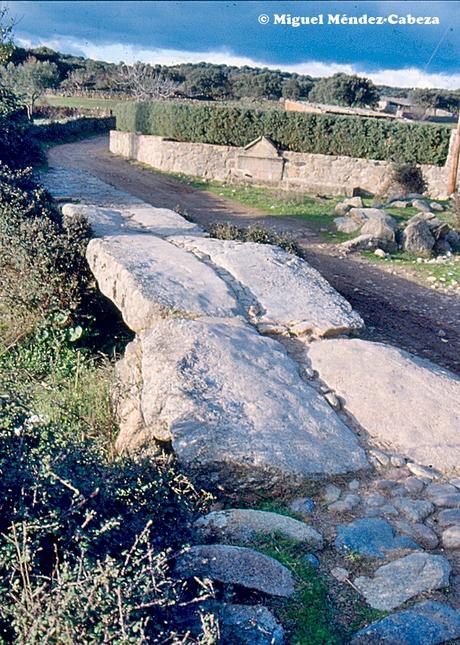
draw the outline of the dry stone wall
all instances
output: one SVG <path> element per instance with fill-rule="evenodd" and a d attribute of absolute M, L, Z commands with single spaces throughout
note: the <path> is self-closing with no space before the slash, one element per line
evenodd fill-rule
<path fill-rule="evenodd" d="M 264 186 L 271 186 L 283 189 L 337 195 L 352 195 L 354 190 L 359 189 L 375 194 L 383 192 L 393 167 L 391 162 L 330 155 L 300 153 L 285 151 L 273 155 L 258 141 L 245 148 L 198 143 L 168 141 L 161 137 L 116 131 L 110 131 L 110 151 L 115 154 L 147 164 L 161 171 L 172 172 L 226 182 L 244 182 Z M 421 169 L 428 186 L 427 192 L 434 198 L 447 198 L 448 174 L 452 158 L 450 154 L 445 166 L 422 165 Z"/>

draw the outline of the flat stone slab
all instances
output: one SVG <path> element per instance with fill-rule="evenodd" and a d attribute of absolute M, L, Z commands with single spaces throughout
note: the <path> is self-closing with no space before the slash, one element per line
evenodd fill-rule
<path fill-rule="evenodd" d="M 97 280 L 100 289 L 120 310 L 127 325 L 137 333 L 150 328 L 161 319 L 174 316 L 193 318 L 205 316 L 224 317 L 237 315 L 239 311 L 238 305 L 225 282 L 209 267 L 191 254 L 153 235 L 128 233 L 123 235 L 115 235 L 108 238 L 91 240 L 87 249 L 87 258 L 91 269 Z"/>
<path fill-rule="evenodd" d="M 203 234 L 201 227 L 187 220 L 174 211 L 167 209 L 157 208 L 141 202 L 140 205 L 127 206 L 121 203 L 118 207 L 110 208 L 84 204 L 63 204 L 62 211 L 64 215 L 69 216 L 82 215 L 86 217 L 92 226 L 94 234 L 98 237 L 108 236 L 121 233 L 125 230 L 149 233 L 162 237 L 189 234 L 198 235 Z"/>
<path fill-rule="evenodd" d="M 242 478 L 268 486 L 271 481 L 284 481 L 287 476 L 299 480 L 355 471 L 366 467 L 368 462 L 353 433 L 340 419 L 320 394 L 301 379 L 297 366 L 287 355 L 281 344 L 274 340 L 260 335 L 251 325 L 240 321 L 188 320 L 175 318 L 163 321 L 142 337 L 142 366 L 143 386 L 141 400 L 142 413 L 151 437 L 164 441 L 170 441 L 180 461 L 191 468 L 209 472 L 215 467 L 223 480 L 225 470 L 234 471 L 235 486 Z M 130 437 L 122 437 L 123 443 L 129 447 Z"/>
<path fill-rule="evenodd" d="M 241 303 L 245 305 L 253 323 L 259 325 L 261 330 L 266 326 L 271 331 L 280 333 L 287 331 L 298 336 L 309 335 L 320 337 L 337 335 L 362 328 L 364 324 L 361 318 L 344 298 L 338 294 L 324 278 L 304 260 L 272 245 L 206 238 L 180 237 L 173 239 L 175 243 L 207 260 L 223 271 L 222 277 L 230 281 Z"/>
<path fill-rule="evenodd" d="M 142 226 L 150 232 L 161 237 L 165 237 L 179 235 L 204 235 L 203 229 L 198 225 L 186 219 L 178 213 L 170 209 L 162 208 L 158 208 L 145 203 L 121 208 L 123 215 L 131 219 L 136 223 Z"/>
<path fill-rule="evenodd" d="M 458 471 L 460 448 L 460 379 L 448 371 L 399 349 L 387 345 L 355 339 L 333 339 L 314 343 L 309 348 L 308 353 L 312 368 L 318 371 L 320 377 L 342 400 L 346 409 L 373 439 L 425 466 L 433 466 L 441 471 Z"/>
<path fill-rule="evenodd" d="M 268 608 L 262 605 L 256 606 L 229 604 L 223 608 L 221 619 L 222 624 L 221 629 L 221 641 L 222 645 L 234 645 L 237 643 L 240 645 L 283 645 L 284 641 L 284 631 L 282 626 Z"/>
<path fill-rule="evenodd" d="M 226 584 L 234 584 L 275 596 L 288 597 L 294 593 L 294 581 L 291 572 L 276 560 L 250 548 L 219 544 L 217 545 L 197 545 L 181 553 L 176 560 L 175 572 L 182 578 L 197 577 L 208 578 Z"/>
<path fill-rule="evenodd" d="M 230 510 L 214 511 L 199 519 L 195 522 L 195 526 L 203 537 L 217 539 L 221 541 L 234 541 L 249 542 L 259 536 L 274 535 L 278 534 L 288 539 L 298 541 L 314 550 L 320 549 L 324 546 L 321 534 L 312 527 L 301 521 L 277 513 L 248 509 L 228 509 Z"/>
<path fill-rule="evenodd" d="M 388 215 L 384 210 L 376 208 L 363 208 L 351 208 L 349 212 L 348 211 L 348 216 L 352 218 L 357 222 L 361 224 L 369 220 L 375 219 L 379 220 L 385 217 L 388 217 Z"/>
<path fill-rule="evenodd" d="M 415 605 L 411 608 L 394 613 L 365 627 L 358 632 L 351 641 L 351 645 L 437 645 L 460 638 L 460 611 L 454 609 L 446 604 L 434 601 L 426 601 Z"/>
<path fill-rule="evenodd" d="M 443 556 L 417 552 L 396 560 L 377 569 L 373 578 L 359 577 L 354 580 L 354 585 L 363 596 L 371 607 L 384 611 L 390 611 L 410 599 L 422 593 L 440 589 L 448 586 L 451 569 L 449 562 Z"/>
<path fill-rule="evenodd" d="M 131 222 L 124 218 L 121 212 L 116 209 L 93 206 L 91 205 L 67 203 L 62 206 L 62 212 L 64 216 L 72 218 L 78 216 L 85 217 L 91 225 L 93 237 L 101 237 L 136 232 Z"/>
<path fill-rule="evenodd" d="M 416 549 L 420 548 L 418 544 L 408 536 L 397 536 L 393 528 L 386 520 L 377 518 L 365 518 L 355 520 L 349 524 L 339 526 L 337 536 L 335 542 L 335 547 L 340 551 L 344 553 L 348 552 L 355 553 L 368 557 L 383 558 L 391 552 L 403 549 Z"/>

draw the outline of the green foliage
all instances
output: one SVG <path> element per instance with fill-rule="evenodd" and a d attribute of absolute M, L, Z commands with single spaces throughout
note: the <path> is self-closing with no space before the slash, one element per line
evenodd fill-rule
<path fill-rule="evenodd" d="M 42 154 L 40 149 L 34 140 L 30 137 L 30 124 L 26 112 L 19 102 L 16 96 L 10 91 L 0 85 L 0 164 L 5 164 L 13 168 L 23 167 L 42 161 Z"/>
<path fill-rule="evenodd" d="M 235 146 L 243 146 L 259 136 L 265 135 L 281 148 L 300 152 L 350 156 L 364 158 L 405 161 L 442 165 L 446 162 L 450 137 L 450 129 L 442 125 L 393 122 L 371 118 L 288 112 L 279 109 L 261 110 L 168 102 L 132 103 L 126 102 L 118 105 L 115 111 L 119 130 L 162 136 L 177 141 L 190 141 Z"/>
<path fill-rule="evenodd" d="M 13 172 L 3 165 L 0 169 L 0 322 L 8 317 L 13 333 L 20 337 L 28 331 L 29 323 L 34 327 L 34 321 L 46 318 L 54 312 L 68 311 L 75 312 L 89 292 L 90 275 L 85 258 L 85 250 L 91 228 L 82 217 L 63 218 L 46 192 L 35 184 L 30 170 Z"/>
<path fill-rule="evenodd" d="M 43 62 L 30 58 L 20 65 L 16 65 L 10 61 L 6 67 L 0 68 L 0 80 L 2 84 L 16 94 L 22 102 L 26 108 L 30 119 L 32 116 L 34 107 L 38 98 L 44 94 L 46 90 L 56 85 L 58 81 L 58 70 L 56 65 L 48 61 Z"/>
<path fill-rule="evenodd" d="M 424 193 L 427 187 L 421 169 L 413 163 L 404 163 L 400 164 L 396 164 L 393 169 L 392 174 L 392 180 L 394 184 L 406 194 L 409 193 Z"/>
<path fill-rule="evenodd" d="M 2 605 L 0 636 L 3 642 L 59 643 L 140 642 L 174 642 L 174 635 L 182 637 L 189 627 L 192 599 L 196 608 L 198 596 L 208 597 L 211 589 L 204 587 L 191 597 L 184 584 L 171 577 L 169 561 L 174 552 L 190 540 L 190 519 L 206 505 L 206 497 L 194 488 L 186 478 L 178 473 L 170 459 L 163 457 L 155 461 L 120 457 L 111 460 L 98 439 L 80 439 L 74 425 L 55 424 L 36 412 L 27 392 L 20 392 L 9 370 L 1 369 L 0 466 L 0 601 Z"/>
<path fill-rule="evenodd" d="M 296 645 L 335 645 L 343 642 L 343 636 L 336 620 L 337 610 L 324 582 L 321 577 L 307 559 L 308 551 L 297 542 L 278 537 L 269 541 L 261 539 L 256 545 L 257 549 L 279 561 L 293 572 L 296 579 L 297 587 L 295 595 L 288 602 L 274 601 L 273 608 L 288 632 L 288 641 Z"/>
<path fill-rule="evenodd" d="M 378 103 L 379 97 L 379 91 L 369 79 L 355 75 L 349 76 L 340 73 L 328 78 L 324 78 L 316 83 L 309 96 L 309 100 L 316 102 L 327 104 L 333 104 L 354 107 L 373 107 Z"/>
<path fill-rule="evenodd" d="M 280 235 L 273 231 L 258 225 L 253 225 L 247 228 L 239 228 L 235 225 L 230 223 L 224 224 L 212 224 L 209 228 L 209 234 L 217 239 L 234 240 L 239 240 L 245 242 L 253 242 L 261 244 L 267 244 L 279 246 L 288 252 L 303 257 L 303 251 L 293 238 L 285 235 Z"/>

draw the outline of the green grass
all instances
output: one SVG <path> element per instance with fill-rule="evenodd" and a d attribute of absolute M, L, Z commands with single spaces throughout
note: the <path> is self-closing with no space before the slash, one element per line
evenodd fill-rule
<path fill-rule="evenodd" d="M 339 197 L 318 197 L 303 193 L 297 193 L 252 186 L 231 184 L 226 184 L 215 181 L 208 182 L 200 179 L 172 173 L 164 173 L 190 186 L 239 203 L 258 210 L 268 215 L 283 217 L 294 217 L 305 222 L 308 226 L 327 241 L 333 243 L 343 242 L 355 236 L 337 231 L 333 221 L 337 216 L 334 212 L 335 205 L 345 198 Z"/>
<path fill-rule="evenodd" d="M 349 642 L 352 635 L 358 630 L 372 622 L 385 617 L 387 613 L 371 609 L 351 587 L 342 588 L 336 599 L 319 569 L 313 567 L 306 558 L 310 551 L 297 542 L 278 536 L 269 538 L 260 536 L 252 546 L 261 552 L 279 561 L 293 573 L 296 581 L 296 593 L 287 601 L 275 600 L 271 601 L 271 607 L 285 628 L 289 645 L 342 645 Z"/>
<path fill-rule="evenodd" d="M 273 601 L 273 609 L 281 621 L 287 631 L 288 641 L 291 645 L 338 645 L 343 642 L 343 633 L 336 620 L 337 610 L 324 582 L 316 570 L 305 558 L 309 552 L 296 542 L 279 537 L 268 540 L 259 540 L 255 546 L 261 552 L 276 559 L 292 571 L 296 579 L 297 589 L 293 597 L 288 601 Z"/>
<path fill-rule="evenodd" d="M 363 256 L 372 261 L 378 263 L 385 262 L 408 269 L 431 286 L 437 284 L 448 288 L 451 286 L 457 289 L 460 287 L 460 254 L 453 255 L 441 262 L 417 262 L 417 258 L 412 255 L 402 252 L 391 255 L 388 259 L 375 256 L 372 252 L 363 252 Z"/>
<path fill-rule="evenodd" d="M 119 99 L 91 98 L 74 96 L 76 97 L 64 97 L 47 95 L 42 98 L 40 102 L 42 104 L 47 104 L 51 106 L 59 107 L 82 108 L 89 108 L 112 109 L 121 101 Z"/>
<path fill-rule="evenodd" d="M 349 240 L 359 235 L 360 230 L 350 234 L 338 232 L 334 223 L 335 214 L 334 209 L 337 204 L 346 198 L 342 196 L 317 197 L 306 193 L 292 192 L 267 188 L 244 185 L 230 184 L 214 181 L 207 181 L 197 178 L 174 173 L 164 173 L 190 186 L 233 201 L 258 210 L 268 215 L 283 217 L 294 217 L 303 221 L 326 241 L 335 244 Z M 400 222 L 407 220 L 418 212 L 414 207 L 405 208 L 385 208 L 386 212 L 394 217 Z M 454 219 L 450 211 L 436 213 L 439 218 L 452 224 Z M 363 198 L 364 207 L 372 207 L 372 198 Z M 445 207 L 449 202 L 436 200 Z M 142 164 L 146 169 L 150 167 Z"/>

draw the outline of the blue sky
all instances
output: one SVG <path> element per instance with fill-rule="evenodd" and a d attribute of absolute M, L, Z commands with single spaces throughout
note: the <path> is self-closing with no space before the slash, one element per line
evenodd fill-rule
<path fill-rule="evenodd" d="M 375 2 L 357 1 L 345 2 L 211 1 L 205 2 L 185 1 L 106 2 L 90 1 L 44 2 L 13 1 L 6 3 L 17 20 L 16 34 L 19 42 L 32 45 L 45 44 L 61 51 L 76 53 L 114 62 L 140 60 L 167 64 L 202 61 L 265 66 L 315 75 L 329 75 L 339 71 L 369 75 L 376 82 L 408 86 L 460 87 L 460 2 Z M 365 25 L 303 25 L 297 28 L 273 24 L 274 15 L 315 16 L 322 14 L 327 24 L 329 14 L 353 16 L 417 16 L 438 17 L 440 24 L 418 25 L 401 24 Z M 269 24 L 260 24 L 257 17 L 263 14 L 268 16 Z"/>

